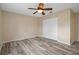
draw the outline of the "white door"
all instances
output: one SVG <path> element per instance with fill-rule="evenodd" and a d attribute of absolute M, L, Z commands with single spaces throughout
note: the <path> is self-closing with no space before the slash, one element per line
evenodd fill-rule
<path fill-rule="evenodd" d="M 58 26 L 57 25 L 57 18 L 51 18 L 53 19 L 49 19 L 43 20 L 43 37 L 49 38 L 50 39 L 57 40 L 57 33 L 58 35 L 57 30 Z"/>

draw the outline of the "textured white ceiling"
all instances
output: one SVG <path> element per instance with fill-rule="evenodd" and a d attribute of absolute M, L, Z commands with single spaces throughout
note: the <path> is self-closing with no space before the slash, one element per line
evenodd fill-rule
<path fill-rule="evenodd" d="M 38 13 L 34 15 L 32 13 L 36 10 L 30 10 L 27 8 L 32 8 L 30 7 L 35 8 L 38 6 L 38 3 L 0 3 L 1 9 L 5 11 L 15 12 L 18 13 L 26 15 L 34 16 L 39 17 L 44 16 L 42 15 L 39 13 Z M 53 13 L 56 12 L 69 8 L 70 8 L 75 12 L 79 12 L 79 3 L 45 3 L 45 7 L 49 8 L 48 7 L 54 8 L 53 9 Z M 50 15 L 49 11 L 45 11 L 46 15 Z"/>

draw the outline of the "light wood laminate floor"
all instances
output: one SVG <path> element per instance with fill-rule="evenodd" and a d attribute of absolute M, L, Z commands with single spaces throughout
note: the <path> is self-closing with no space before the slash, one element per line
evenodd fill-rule
<path fill-rule="evenodd" d="M 43 38 L 38 37 L 36 38 L 27 39 L 23 40 L 15 41 L 4 43 L 0 53 L 2 55 L 79 55 L 79 42 L 76 42 L 70 46 L 60 43 L 54 40 Z"/>

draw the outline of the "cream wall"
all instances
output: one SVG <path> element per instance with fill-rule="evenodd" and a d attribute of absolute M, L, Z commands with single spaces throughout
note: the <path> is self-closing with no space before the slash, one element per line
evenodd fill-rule
<path fill-rule="evenodd" d="M 78 40 L 79 42 L 79 13 L 76 13 L 77 25 L 77 27 L 78 31 L 77 29 L 78 33 L 77 31 Z"/>
<path fill-rule="evenodd" d="M 68 8 L 67 10 L 65 10 L 59 13 L 58 16 L 59 20 L 58 21 L 58 41 L 66 44 L 70 45 L 70 16 L 69 12 L 70 12 Z"/>
<path fill-rule="evenodd" d="M 75 20 L 77 16 L 73 11 L 70 10 L 72 9 L 65 9 L 65 10 L 55 13 L 52 15 L 50 15 L 42 17 L 37 18 L 35 17 L 27 16 L 14 13 L 10 12 L 2 11 L 2 17 L 3 15 L 2 19 L 3 17 L 2 21 L 3 20 L 2 26 L 3 24 L 2 28 L 3 26 L 3 40 L 4 38 L 3 42 L 5 42 L 19 40 L 30 38 L 32 38 L 38 36 L 43 37 L 43 33 L 42 26 L 43 26 L 42 21 L 48 19 L 54 18 L 58 18 L 58 40 L 56 40 L 62 43 L 68 44 L 69 45 L 75 41 L 76 39 L 77 41 L 77 30 L 76 32 L 77 29 L 77 25 L 74 23 L 78 22 L 76 21 Z M 75 27 L 76 29 L 74 29 Z"/>
<path fill-rule="evenodd" d="M 42 20 L 44 20 L 57 17 L 58 19 L 58 40 L 56 40 L 62 43 L 68 44 L 69 45 L 73 43 L 75 41 L 79 40 L 78 36 L 79 36 L 78 32 L 78 28 L 79 28 L 78 24 L 79 20 L 78 22 L 79 13 L 75 13 L 70 9 L 65 9 L 65 10 L 55 13 L 54 14 L 50 16 L 51 15 L 43 17 L 42 16 Z M 42 27 L 42 26 L 41 25 L 41 27 Z"/>
<path fill-rule="evenodd" d="M 62 11 L 52 14 L 54 15 L 42 17 L 42 20 L 48 19 L 56 17 L 58 18 L 58 40 L 56 40 L 62 43 L 64 43 L 70 45 L 71 44 L 70 41 L 70 20 L 71 22 L 70 17 L 70 9 L 67 9 Z"/>
<path fill-rule="evenodd" d="M 2 20 L 1 9 L 0 11 L 0 50 L 2 46 Z"/>
<path fill-rule="evenodd" d="M 70 12 L 70 41 L 71 45 L 75 40 L 76 42 L 78 38 L 77 34 L 78 36 L 77 29 L 78 31 L 77 23 L 78 25 L 78 20 L 76 18 L 76 13 L 74 13 L 71 9 Z"/>
<path fill-rule="evenodd" d="M 2 42 L 7 42 L 16 40 L 20 40 L 30 38 L 32 38 L 39 35 L 38 32 L 39 34 L 39 22 L 38 24 L 39 20 L 37 20 L 37 18 L 23 15 L 18 14 L 4 11 L 2 11 L 3 21 L 3 37 L 4 41 Z"/>

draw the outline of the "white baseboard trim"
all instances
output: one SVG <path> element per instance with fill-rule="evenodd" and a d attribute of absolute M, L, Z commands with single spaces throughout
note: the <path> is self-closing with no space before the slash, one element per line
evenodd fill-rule
<path fill-rule="evenodd" d="M 38 37 L 42 37 L 44 36 L 39 35 L 37 36 L 33 36 L 26 38 L 27 37 L 23 38 L 17 39 L 5 41 L 2 42 L 4 43 L 14 41 L 22 40 L 27 39 Z M 70 45 L 72 45 L 68 43 L 63 41 L 57 40 L 55 41 L 57 41 L 64 44 Z M 50 39 L 51 38 L 44 37 L 44 38 Z M 52 40 L 54 40 L 53 38 Z"/>
<path fill-rule="evenodd" d="M 78 39 L 77 41 L 79 41 Z"/>
<path fill-rule="evenodd" d="M 63 41 L 57 40 L 58 42 L 68 45 L 72 45 L 68 43 Z"/>
<path fill-rule="evenodd" d="M 68 43 L 60 40 L 55 40 L 58 42 L 63 43 L 61 44 L 72 45 Z M 51 38 L 43 37 L 49 39 Z M 39 36 L 42 37 L 44 36 Z M 52 40 L 54 40 L 53 38 Z"/>
<path fill-rule="evenodd" d="M 26 38 L 28 37 L 16 39 L 4 41 L 2 42 L 5 43 L 13 41 L 17 41 L 26 39 L 30 39 L 35 37 L 37 36 L 32 36 L 30 37 Z"/>

